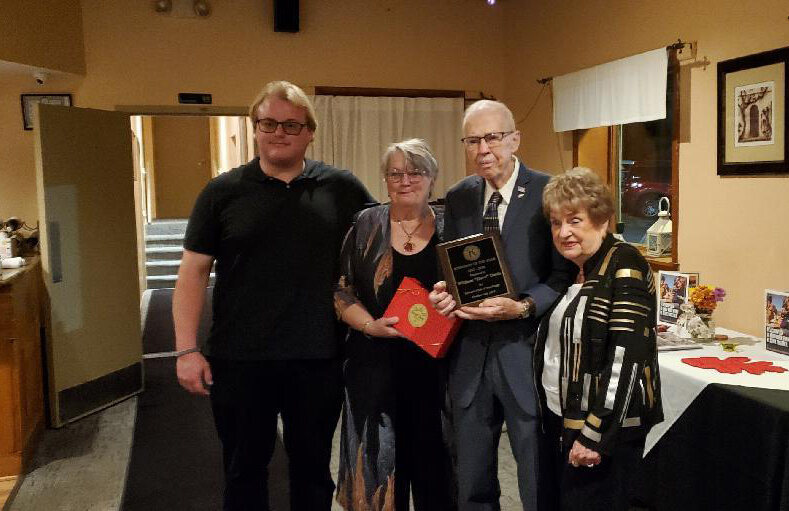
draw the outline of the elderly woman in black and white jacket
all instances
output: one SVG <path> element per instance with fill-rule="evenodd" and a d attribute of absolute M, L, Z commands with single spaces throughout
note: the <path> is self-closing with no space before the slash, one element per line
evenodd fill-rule
<path fill-rule="evenodd" d="M 655 288 L 650 266 L 635 247 L 615 239 L 607 230 L 614 207 L 609 191 L 596 175 L 588 169 L 577 168 L 552 178 L 543 193 L 544 212 L 550 222 L 554 244 L 561 255 L 576 264 L 579 270 L 576 282 L 544 317 L 537 335 L 534 360 L 534 372 L 542 406 L 541 410 L 552 467 L 542 471 L 549 476 L 549 484 L 558 485 L 556 506 L 561 509 L 608 510 L 628 509 L 630 483 L 642 457 L 646 434 L 652 426 L 662 420 L 662 412 L 655 332 Z"/>

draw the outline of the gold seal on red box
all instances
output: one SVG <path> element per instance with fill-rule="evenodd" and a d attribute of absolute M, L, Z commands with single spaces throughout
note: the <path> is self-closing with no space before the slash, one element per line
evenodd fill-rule
<path fill-rule="evenodd" d="M 405 337 L 416 344 L 431 356 L 439 359 L 445 355 L 462 322 L 459 318 L 449 318 L 441 315 L 431 304 L 428 297 L 428 292 L 415 278 L 405 277 L 384 313 L 384 317 L 397 317 L 401 320 L 392 326 Z"/>
<path fill-rule="evenodd" d="M 408 322 L 413 326 L 417 328 L 424 326 L 427 322 L 428 318 L 428 311 L 425 305 L 417 303 L 411 306 L 408 313 Z"/>

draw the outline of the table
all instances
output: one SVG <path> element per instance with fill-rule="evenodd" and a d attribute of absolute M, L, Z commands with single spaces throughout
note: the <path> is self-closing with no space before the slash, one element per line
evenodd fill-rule
<path fill-rule="evenodd" d="M 750 346 L 738 346 L 738 353 L 726 353 L 717 345 L 710 345 L 698 350 L 667 352 L 659 354 L 664 410 L 667 419 L 664 425 L 655 428 L 648 437 L 647 446 L 652 447 L 645 456 L 643 469 L 635 485 L 636 494 L 643 503 L 656 510 L 789 510 L 789 372 L 757 376 L 746 374 L 733 375 L 721 374 L 714 370 L 694 368 L 681 362 L 681 358 L 705 356 L 747 356 L 754 360 L 768 360 L 789 369 L 789 357 L 765 350 L 762 341 Z M 740 333 L 718 329 L 731 337 L 742 337 Z"/>

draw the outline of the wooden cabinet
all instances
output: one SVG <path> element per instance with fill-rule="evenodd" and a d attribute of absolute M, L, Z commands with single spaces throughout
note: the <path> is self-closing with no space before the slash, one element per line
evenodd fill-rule
<path fill-rule="evenodd" d="M 0 477 L 20 474 L 23 469 L 23 461 L 32 446 L 31 441 L 43 423 L 44 411 L 44 398 L 40 331 L 41 321 L 41 269 L 38 258 L 32 258 L 28 265 L 18 270 L 2 270 L 0 277 Z"/>

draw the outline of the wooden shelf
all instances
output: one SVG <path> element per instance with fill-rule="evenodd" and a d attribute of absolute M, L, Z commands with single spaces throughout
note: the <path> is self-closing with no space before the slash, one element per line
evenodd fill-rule
<path fill-rule="evenodd" d="M 26 459 L 34 442 L 35 435 L 42 425 L 44 416 L 44 398 L 41 347 L 41 283 L 41 269 L 38 258 L 32 258 L 26 266 L 18 270 L 3 270 L 3 278 L 0 282 L 0 477 L 17 475 L 23 472 Z"/>
<path fill-rule="evenodd" d="M 646 250 L 644 245 L 637 244 L 633 244 L 633 246 L 637 247 L 640 252 L 649 263 L 653 271 L 678 271 L 679 267 L 679 263 L 672 261 L 672 256 L 656 257 L 650 256 L 646 254 Z"/>

